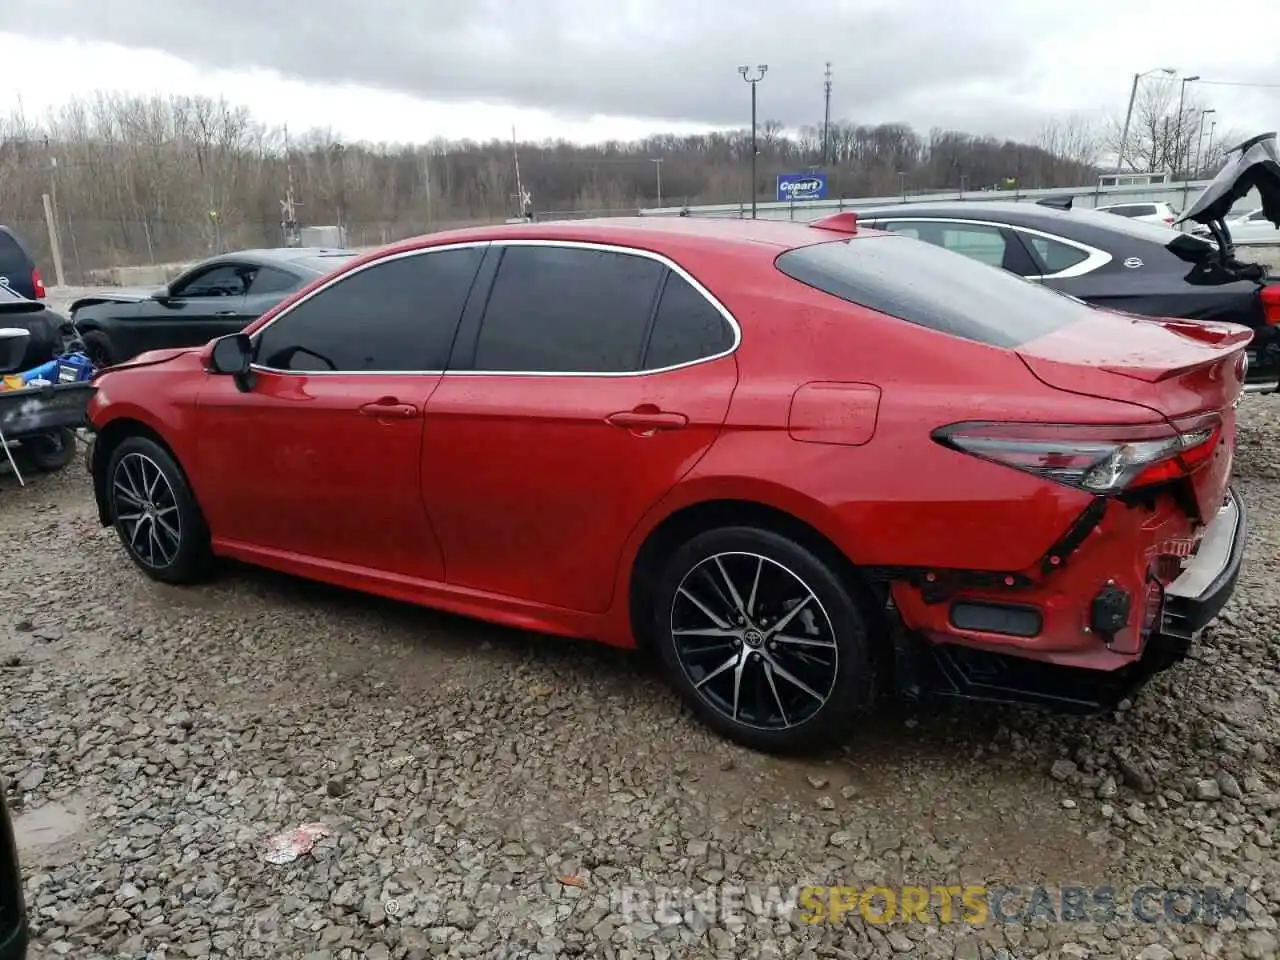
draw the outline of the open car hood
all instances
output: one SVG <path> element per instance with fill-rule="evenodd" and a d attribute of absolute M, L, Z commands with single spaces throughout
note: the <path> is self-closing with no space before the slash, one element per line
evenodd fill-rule
<path fill-rule="evenodd" d="M 1254 188 L 1259 191 L 1264 217 L 1280 228 L 1280 153 L 1277 149 L 1277 132 L 1270 132 L 1253 137 L 1226 151 L 1226 163 L 1213 180 L 1176 221 L 1175 225 L 1189 220 L 1205 225 L 1225 219 L 1234 205 Z"/>

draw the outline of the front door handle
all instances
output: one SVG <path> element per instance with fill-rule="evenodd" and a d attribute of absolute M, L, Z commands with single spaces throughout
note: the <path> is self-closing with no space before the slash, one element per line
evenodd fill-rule
<path fill-rule="evenodd" d="M 215 317 L 232 317 L 237 316 L 237 311 L 231 310 L 226 310 L 222 311 L 215 312 Z"/>
<path fill-rule="evenodd" d="M 411 419 L 420 416 L 419 408 L 413 404 L 403 403 L 394 397 L 384 397 L 363 405 L 359 408 L 359 412 L 363 415 L 380 419 Z"/>
<path fill-rule="evenodd" d="M 665 412 L 656 409 L 650 410 L 636 409 L 636 410 L 617 412 L 607 417 L 605 421 L 611 425 L 638 432 L 650 432 L 658 430 L 671 430 L 683 428 L 688 424 L 688 417 L 681 413 Z"/>

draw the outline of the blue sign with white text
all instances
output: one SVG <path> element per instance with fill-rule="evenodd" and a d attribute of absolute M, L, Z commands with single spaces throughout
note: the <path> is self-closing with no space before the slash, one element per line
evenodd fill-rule
<path fill-rule="evenodd" d="M 827 195 L 827 174 L 797 173 L 778 175 L 777 180 L 777 201 L 782 202 L 817 200 L 825 199 Z"/>

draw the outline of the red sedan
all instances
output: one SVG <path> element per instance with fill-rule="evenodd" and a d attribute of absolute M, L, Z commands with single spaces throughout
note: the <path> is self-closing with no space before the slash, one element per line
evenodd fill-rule
<path fill-rule="evenodd" d="M 718 731 L 762 750 L 817 747 L 845 734 L 886 688 L 1101 709 L 1180 656 L 1231 594 L 1242 558 L 1244 513 L 1228 487 L 1249 330 L 1237 326 L 1142 319 L 1099 310 L 1002 271 L 909 238 L 859 229 L 850 213 L 809 224 L 681 219 L 627 219 L 481 228 L 423 237 L 366 256 L 295 295 L 245 330 L 197 349 L 155 351 L 100 374 L 90 416 L 96 436 L 89 457 L 100 513 L 147 576 L 177 584 L 197 579 L 216 555 L 521 628 L 657 650 L 684 698 Z"/>

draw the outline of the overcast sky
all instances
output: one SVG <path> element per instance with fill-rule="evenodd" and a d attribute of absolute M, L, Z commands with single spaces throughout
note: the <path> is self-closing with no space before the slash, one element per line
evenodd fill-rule
<path fill-rule="evenodd" d="M 1224 85 L 1198 86 L 1198 94 L 1226 126 L 1247 133 L 1280 128 L 1280 51 L 1273 28 L 1280 0 L 1241 0 L 1209 5 L 1199 0 L 702 0 L 34 0 L 25 0 L 22 17 L 0 20 L 1 112 L 19 106 L 34 116 L 76 95 L 104 88 L 139 93 L 204 93 L 247 105 L 265 123 L 329 127 L 346 139 L 421 141 L 435 137 L 508 138 L 514 123 L 522 140 L 556 136 L 588 140 L 749 124 L 749 91 L 735 69 L 740 64 L 769 65 L 758 91 L 760 116 L 795 126 L 821 122 L 824 61 L 833 61 L 832 119 L 908 122 L 924 133 L 934 125 L 999 136 L 1030 136 L 1050 115 L 1123 113 L 1133 73 L 1165 65 L 1206 80 L 1277 84 L 1269 89 Z M 1216 39 L 1205 12 L 1229 8 L 1232 19 Z"/>

